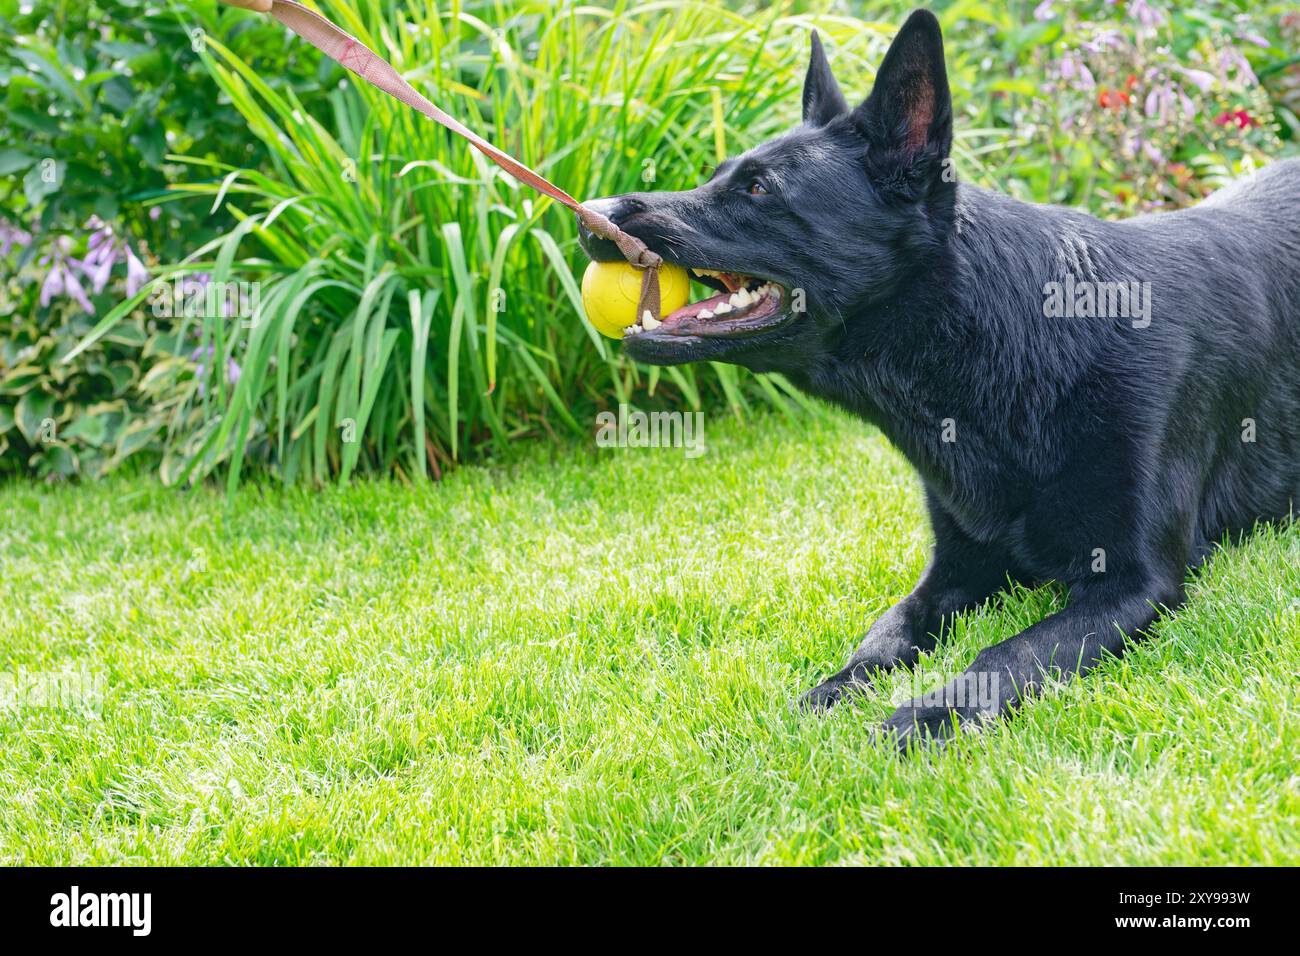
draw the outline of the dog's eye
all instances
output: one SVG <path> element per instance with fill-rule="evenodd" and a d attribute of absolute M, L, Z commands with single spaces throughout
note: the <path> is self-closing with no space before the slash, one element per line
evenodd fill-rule
<path fill-rule="evenodd" d="M 767 195 L 769 191 L 766 186 L 761 180 L 755 179 L 749 185 L 747 191 L 750 195 Z"/>

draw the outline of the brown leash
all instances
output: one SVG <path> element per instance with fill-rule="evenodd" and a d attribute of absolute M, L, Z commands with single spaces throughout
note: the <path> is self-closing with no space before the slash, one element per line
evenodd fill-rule
<path fill-rule="evenodd" d="M 624 232 L 605 216 L 584 206 L 560 188 L 475 133 L 416 91 L 392 65 L 324 16 L 292 0 L 270 0 L 270 15 L 322 52 L 372 85 L 392 96 L 465 139 L 514 178 L 570 208 L 591 232 L 614 242 L 628 262 L 644 272 L 637 312 L 639 322 L 647 313 L 658 319 L 660 311 L 659 270 L 663 260 L 640 240 Z"/>

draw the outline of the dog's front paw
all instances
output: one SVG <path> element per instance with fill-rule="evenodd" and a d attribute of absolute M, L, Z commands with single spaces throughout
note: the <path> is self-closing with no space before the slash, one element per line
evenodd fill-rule
<path fill-rule="evenodd" d="M 932 746 L 938 749 L 953 736 L 957 727 L 966 722 L 955 710 L 946 706 L 925 703 L 923 698 L 914 698 L 901 706 L 888 717 L 880 728 L 883 737 L 904 754 L 912 747 Z"/>
<path fill-rule="evenodd" d="M 828 711 L 836 704 L 850 695 L 863 693 L 870 688 L 870 683 L 860 668 L 849 666 L 801 695 L 797 702 L 798 709 L 808 712 L 821 713 Z"/>

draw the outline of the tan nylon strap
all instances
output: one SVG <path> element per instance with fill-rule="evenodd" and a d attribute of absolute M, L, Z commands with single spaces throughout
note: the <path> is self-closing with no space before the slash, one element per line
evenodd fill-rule
<path fill-rule="evenodd" d="M 591 232 L 614 242 L 629 263 L 643 270 L 642 288 L 637 313 L 639 322 L 647 311 L 658 319 L 660 312 L 658 271 L 663 260 L 640 240 L 621 230 L 605 216 L 581 204 L 567 193 L 463 125 L 414 89 L 392 65 L 324 16 L 292 0 L 273 0 L 270 12 L 273 17 L 316 48 L 372 85 L 422 113 L 463 138 L 516 179 L 572 209 Z"/>

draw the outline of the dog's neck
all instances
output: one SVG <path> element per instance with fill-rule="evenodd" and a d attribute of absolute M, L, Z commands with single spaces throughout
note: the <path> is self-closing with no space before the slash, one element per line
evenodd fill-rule
<path fill-rule="evenodd" d="M 1076 396 L 1103 339 L 1076 323 L 1043 317 L 1043 284 L 1055 275 L 1064 255 L 1069 269 L 1081 248 L 1088 263 L 1108 261 L 1109 224 L 1071 210 L 1026 204 L 982 189 L 963 186 L 959 190 L 954 223 L 945 243 L 927 260 L 917 263 L 894 297 L 855 316 L 822 360 L 794 378 L 801 387 L 876 424 L 942 497 L 1006 495 L 1027 463 L 1027 448 L 1038 447 L 1041 461 L 1061 439 L 1052 432 L 1056 409 Z M 984 488 L 971 487 L 968 477 L 977 474 L 990 477 Z"/>

